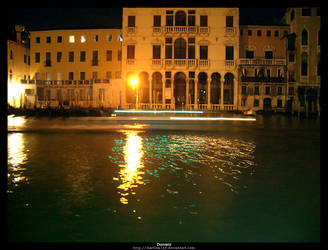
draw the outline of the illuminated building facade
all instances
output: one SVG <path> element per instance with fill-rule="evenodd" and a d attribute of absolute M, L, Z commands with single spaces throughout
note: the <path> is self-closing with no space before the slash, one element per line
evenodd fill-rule
<path fill-rule="evenodd" d="M 30 59 L 29 42 L 29 37 L 23 26 L 15 25 L 15 27 L 12 31 L 13 33 L 11 38 L 7 40 L 7 56 L 8 80 L 7 84 L 8 88 L 8 104 L 14 107 L 18 107 L 29 106 L 35 101 L 34 95 L 35 91 L 34 86 L 25 85 L 30 77 L 29 72 Z"/>
<path fill-rule="evenodd" d="M 239 62 L 239 89 L 238 96 L 240 105 L 238 109 L 242 110 L 253 109 L 251 110 L 279 111 L 284 111 L 287 98 L 287 75 L 286 52 L 286 42 L 283 38 L 288 32 L 289 26 L 267 26 L 245 25 L 240 25 Z"/>
<path fill-rule="evenodd" d="M 54 107 L 63 106 L 72 107 L 76 106 L 81 107 L 116 107 L 120 106 L 121 98 L 121 34 L 120 29 L 67 29 L 63 30 L 30 31 L 30 41 L 31 45 L 30 50 L 31 59 L 30 72 L 30 83 L 35 84 L 37 101 L 37 105 L 43 107 L 47 106 Z"/>
<path fill-rule="evenodd" d="M 320 32 L 321 28 L 320 21 L 320 8 L 288 8 L 285 15 L 285 20 L 291 29 L 287 40 L 288 42 L 287 54 L 288 60 L 288 84 L 295 89 L 295 98 L 290 99 L 289 103 L 293 111 L 309 113 L 320 111 L 319 99 L 320 97 L 320 52 Z"/>
<path fill-rule="evenodd" d="M 212 110 L 235 110 L 238 106 L 237 92 L 238 88 L 238 69 L 237 65 L 239 50 L 239 8 L 123 8 L 122 27 L 123 34 L 122 57 L 122 79 L 125 96 L 124 101 L 124 108 L 133 108 L 148 109 L 189 109 Z M 135 87 L 130 84 L 131 77 L 138 77 L 139 83 Z"/>

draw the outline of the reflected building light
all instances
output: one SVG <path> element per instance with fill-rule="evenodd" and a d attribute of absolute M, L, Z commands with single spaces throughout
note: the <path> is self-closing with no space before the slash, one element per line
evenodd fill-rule
<path fill-rule="evenodd" d="M 137 131 L 124 131 L 127 136 L 127 142 L 123 149 L 125 164 L 121 165 L 121 169 L 119 174 L 122 181 L 122 184 L 118 186 L 119 192 L 121 195 L 120 201 L 124 204 L 128 204 L 128 199 L 125 197 L 130 194 L 135 194 L 134 190 L 138 185 L 145 184 L 142 180 L 142 176 L 141 175 L 145 173 L 139 170 L 144 167 L 141 159 L 143 155 L 142 146 L 142 141 L 141 137 L 137 135 Z"/>
<path fill-rule="evenodd" d="M 13 134 L 8 134 L 8 177 L 12 176 L 12 182 L 16 184 L 26 179 L 22 174 L 22 171 L 26 169 L 20 166 L 26 161 L 27 157 L 25 150 L 24 142 L 23 138 L 23 134 L 19 133 L 11 133 Z"/>
<path fill-rule="evenodd" d="M 26 119 L 22 117 L 14 117 L 14 116 L 12 117 L 8 116 L 8 122 L 7 124 L 8 128 L 11 127 L 18 127 L 24 125 L 26 121 Z"/>
<path fill-rule="evenodd" d="M 204 112 L 202 111 L 191 111 L 167 110 L 134 110 L 114 110 L 114 113 L 145 113 L 143 114 L 150 113 L 154 113 L 152 114 L 161 113 L 168 113 L 185 114 L 201 114 Z"/>

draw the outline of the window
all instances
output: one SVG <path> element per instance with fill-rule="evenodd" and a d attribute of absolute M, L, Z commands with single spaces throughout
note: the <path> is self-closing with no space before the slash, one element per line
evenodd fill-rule
<path fill-rule="evenodd" d="M 207 27 L 208 25 L 208 17 L 204 15 L 201 15 L 200 18 L 200 26 L 203 27 Z"/>
<path fill-rule="evenodd" d="M 165 43 L 172 44 L 172 38 L 165 38 Z"/>
<path fill-rule="evenodd" d="M 112 50 L 107 50 L 106 53 L 106 60 L 108 61 L 112 61 Z"/>
<path fill-rule="evenodd" d="M 112 77 L 112 72 L 111 71 L 107 71 L 106 73 L 106 77 L 107 79 L 111 79 Z"/>
<path fill-rule="evenodd" d="M 168 59 L 172 59 L 172 45 L 165 45 L 165 58 Z"/>
<path fill-rule="evenodd" d="M 288 95 L 294 95 L 294 87 L 288 87 Z"/>
<path fill-rule="evenodd" d="M 259 86 L 255 86 L 254 89 L 254 93 L 255 95 L 259 95 Z"/>
<path fill-rule="evenodd" d="M 252 36 L 252 30 L 248 30 L 248 36 Z"/>
<path fill-rule="evenodd" d="M 295 62 L 295 55 L 291 53 L 290 55 L 289 53 L 289 62 Z"/>
<path fill-rule="evenodd" d="M 10 50 L 10 59 L 13 60 L 13 52 L 14 51 Z"/>
<path fill-rule="evenodd" d="M 69 62 L 74 62 L 74 53 L 75 52 L 71 51 L 69 53 Z"/>
<path fill-rule="evenodd" d="M 85 80 L 85 72 L 80 72 L 80 80 Z"/>
<path fill-rule="evenodd" d="M 273 52 L 271 51 L 265 51 L 265 59 L 273 59 Z"/>
<path fill-rule="evenodd" d="M 267 69 L 267 77 L 270 78 L 271 74 L 271 73 L 270 69 Z"/>
<path fill-rule="evenodd" d="M 254 51 L 252 51 L 246 50 L 246 58 L 250 59 L 254 58 Z"/>
<path fill-rule="evenodd" d="M 226 27 L 233 27 L 233 16 L 226 16 Z"/>
<path fill-rule="evenodd" d="M 62 36 L 57 36 L 57 43 L 62 43 Z"/>
<path fill-rule="evenodd" d="M 295 17 L 295 12 L 293 9 L 290 16 L 290 20 L 293 21 Z"/>
<path fill-rule="evenodd" d="M 188 26 L 193 26 L 197 25 L 195 23 L 195 11 L 190 11 L 189 9 L 188 14 Z"/>
<path fill-rule="evenodd" d="M 40 63 L 40 54 L 41 53 L 37 52 L 35 54 L 35 63 Z"/>
<path fill-rule="evenodd" d="M 186 42 L 183 38 L 179 38 L 175 40 L 174 45 L 174 58 L 177 59 L 186 59 Z"/>
<path fill-rule="evenodd" d="M 40 37 L 36 37 L 36 43 L 40 43 Z"/>
<path fill-rule="evenodd" d="M 259 100 L 258 99 L 254 99 L 254 107 L 258 107 L 259 105 Z"/>
<path fill-rule="evenodd" d="M 200 59 L 206 59 L 207 61 L 208 57 L 208 46 L 200 46 Z"/>
<path fill-rule="evenodd" d="M 195 72 L 193 71 L 189 71 L 189 78 L 195 78 Z"/>
<path fill-rule="evenodd" d="M 68 75 L 69 80 L 74 80 L 74 72 L 69 72 L 69 77 Z"/>
<path fill-rule="evenodd" d="M 267 37 L 271 37 L 271 30 L 267 30 L 266 35 Z"/>
<path fill-rule="evenodd" d="M 92 72 L 92 79 L 98 79 L 98 72 Z"/>
<path fill-rule="evenodd" d="M 282 87 L 277 87 L 277 93 L 278 95 L 282 95 Z"/>
<path fill-rule="evenodd" d="M 261 36 L 262 35 L 262 31 L 260 30 L 257 31 L 257 36 Z"/>
<path fill-rule="evenodd" d="M 171 86 L 171 79 L 166 79 L 165 84 L 165 88 L 170 88 Z"/>
<path fill-rule="evenodd" d="M 173 15 L 167 15 L 166 18 L 166 26 L 173 26 Z"/>
<path fill-rule="evenodd" d="M 175 25 L 178 26 L 186 26 L 186 15 L 184 11 L 178 11 L 177 13 L 176 11 L 175 18 Z"/>
<path fill-rule="evenodd" d="M 93 66 L 97 66 L 98 64 L 98 52 L 99 51 L 96 50 L 92 51 L 92 64 Z"/>
<path fill-rule="evenodd" d="M 85 51 L 81 51 L 80 54 L 80 62 L 85 62 L 86 60 L 86 52 Z"/>
<path fill-rule="evenodd" d="M 27 57 L 24 53 L 24 63 L 28 62 L 27 61 Z"/>
<path fill-rule="evenodd" d="M 116 71 L 115 73 L 115 77 L 116 79 L 120 79 L 121 77 L 121 71 Z"/>
<path fill-rule="evenodd" d="M 121 34 L 119 36 L 118 34 L 117 40 L 120 42 L 124 41 L 123 40 L 123 38 Z"/>
<path fill-rule="evenodd" d="M 81 36 L 80 41 L 82 43 L 84 43 L 86 40 L 85 36 Z"/>
<path fill-rule="evenodd" d="M 282 101 L 283 100 L 279 99 L 277 101 L 277 107 L 280 108 L 282 107 Z"/>
<path fill-rule="evenodd" d="M 110 34 L 106 36 L 106 41 L 111 42 L 112 40 L 112 35 Z"/>
<path fill-rule="evenodd" d="M 279 36 L 279 31 L 277 30 L 274 31 L 274 36 L 277 37 Z"/>
<path fill-rule="evenodd" d="M 161 57 L 161 46 L 159 45 L 153 45 L 153 59 L 160 59 Z"/>
<path fill-rule="evenodd" d="M 166 71 L 165 74 L 165 78 L 171 78 L 171 71 Z"/>
<path fill-rule="evenodd" d="M 295 36 L 287 36 L 288 42 L 287 46 L 288 50 L 295 50 Z"/>
<path fill-rule="evenodd" d="M 246 93 L 246 89 L 247 87 L 246 86 L 242 86 L 242 93 L 241 94 L 245 95 Z"/>
<path fill-rule="evenodd" d="M 301 44 L 304 45 L 308 45 L 308 33 L 304 28 L 301 35 Z"/>
<path fill-rule="evenodd" d="M 232 46 L 226 46 L 226 60 L 233 60 L 234 58 L 234 47 Z"/>
<path fill-rule="evenodd" d="M 302 8 L 302 16 L 311 16 L 311 8 Z"/>
<path fill-rule="evenodd" d="M 93 36 L 93 40 L 96 42 L 98 42 L 98 35 L 96 34 L 94 35 Z"/>
<path fill-rule="evenodd" d="M 46 38 L 46 43 L 51 43 L 51 38 L 52 37 L 48 36 Z"/>
<path fill-rule="evenodd" d="M 307 54 L 305 53 L 304 52 L 301 56 L 302 60 L 301 65 L 301 76 L 305 76 L 309 75 L 307 73 L 307 59 L 308 61 L 307 56 Z"/>
<path fill-rule="evenodd" d="M 46 62 L 45 66 L 51 66 L 51 53 L 50 52 L 46 52 Z"/>
<path fill-rule="evenodd" d="M 61 62 L 62 56 L 62 52 L 57 52 L 57 62 Z"/>
<path fill-rule="evenodd" d="M 128 16 L 128 27 L 135 27 L 135 16 Z"/>
<path fill-rule="evenodd" d="M 242 107 L 246 106 L 246 100 L 247 99 L 243 98 L 241 100 L 241 106 L 244 106 Z"/>
<path fill-rule="evenodd" d="M 161 16 L 159 15 L 154 15 L 153 20 L 153 26 L 156 27 L 161 27 Z"/>
<path fill-rule="evenodd" d="M 265 88 L 265 94 L 268 95 L 270 94 L 270 88 L 271 87 L 267 86 Z"/>
<path fill-rule="evenodd" d="M 69 38 L 69 43 L 74 43 L 75 41 L 75 36 L 74 35 L 70 35 Z"/>
<path fill-rule="evenodd" d="M 188 45 L 188 59 L 195 59 L 195 46 L 193 45 Z"/>
<path fill-rule="evenodd" d="M 133 45 L 127 45 L 127 59 L 135 59 L 135 46 Z"/>
<path fill-rule="evenodd" d="M 120 50 L 118 50 L 118 55 L 117 53 L 118 57 L 117 60 L 120 61 L 121 61 L 122 55 L 122 51 Z"/>

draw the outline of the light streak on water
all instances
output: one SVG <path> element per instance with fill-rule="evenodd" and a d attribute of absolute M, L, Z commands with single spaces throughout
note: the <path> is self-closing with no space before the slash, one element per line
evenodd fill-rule
<path fill-rule="evenodd" d="M 184 114 L 202 114 L 205 112 L 201 111 L 193 111 L 169 110 L 114 110 L 114 113 L 138 113 L 151 114 L 162 113 L 169 114 L 167 113 Z"/>
<path fill-rule="evenodd" d="M 216 117 L 170 117 L 170 120 L 189 120 L 206 121 L 212 121 L 221 120 L 238 121 L 256 121 L 256 119 L 254 118 L 234 118 Z"/>

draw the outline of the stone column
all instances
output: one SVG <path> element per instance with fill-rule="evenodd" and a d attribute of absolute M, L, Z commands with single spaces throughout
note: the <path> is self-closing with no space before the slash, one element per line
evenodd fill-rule
<path fill-rule="evenodd" d="M 172 79 L 171 77 L 171 109 L 175 109 L 175 105 L 174 90 L 174 78 Z"/>
<path fill-rule="evenodd" d="M 224 90 L 224 80 L 221 80 L 220 78 L 221 94 L 220 92 L 221 96 L 220 109 L 221 110 L 225 109 L 224 108 L 224 102 L 223 98 L 224 94 L 223 96 Z"/>
<path fill-rule="evenodd" d="M 194 104 L 195 110 L 198 110 L 198 83 L 197 79 L 195 79 L 194 86 Z"/>
<path fill-rule="evenodd" d="M 209 80 L 207 80 L 207 109 L 210 110 L 211 108 L 211 101 L 210 103 L 211 95 L 211 88 L 210 84 L 211 86 L 211 81 Z"/>
<path fill-rule="evenodd" d="M 186 92 L 185 105 L 185 109 L 189 109 L 189 80 L 190 79 L 186 78 Z"/>

